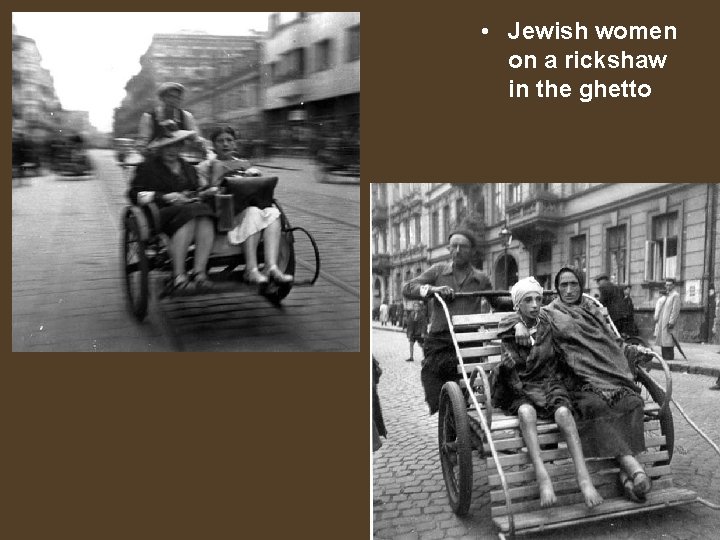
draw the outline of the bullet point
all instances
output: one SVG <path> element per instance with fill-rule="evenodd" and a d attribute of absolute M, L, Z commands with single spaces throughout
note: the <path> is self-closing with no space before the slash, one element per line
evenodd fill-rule
<path fill-rule="evenodd" d="M 489 31 L 488 28 L 484 28 L 486 27 L 482 28 L 481 32 L 483 35 L 487 35 Z"/>

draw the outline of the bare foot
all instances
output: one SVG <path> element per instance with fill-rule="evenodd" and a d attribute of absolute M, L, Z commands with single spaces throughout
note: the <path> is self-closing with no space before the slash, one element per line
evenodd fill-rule
<path fill-rule="evenodd" d="M 594 487 L 594 485 L 590 482 L 579 482 L 579 486 L 585 500 L 585 503 L 588 508 L 592 508 L 604 502 L 604 499 Z"/>
<path fill-rule="evenodd" d="M 554 505 L 556 502 L 556 498 L 552 484 L 549 476 L 545 476 L 538 479 L 540 495 L 540 499 L 541 507 L 545 508 Z"/>

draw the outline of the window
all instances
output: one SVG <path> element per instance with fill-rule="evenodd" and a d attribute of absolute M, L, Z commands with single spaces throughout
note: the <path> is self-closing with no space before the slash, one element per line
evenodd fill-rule
<path fill-rule="evenodd" d="M 677 268 L 678 238 L 677 234 L 678 224 L 678 213 L 674 212 L 652 218 L 652 240 L 646 242 L 645 267 L 645 280 L 650 281 L 661 281 L 668 277 L 678 279 Z"/>
<path fill-rule="evenodd" d="M 582 270 L 587 277 L 586 236 L 587 235 L 584 234 L 575 236 L 570 238 L 570 260 L 571 264 Z"/>
<path fill-rule="evenodd" d="M 612 281 L 617 284 L 626 283 L 626 227 L 624 224 L 613 227 L 607 229 L 607 269 Z"/>
<path fill-rule="evenodd" d="M 379 250 L 379 236 L 377 233 L 373 234 L 373 253 L 377 255 L 380 251 Z"/>
<path fill-rule="evenodd" d="M 518 203 L 521 201 L 521 184 L 517 183 L 509 184 L 508 197 L 508 204 L 510 205 Z"/>
<path fill-rule="evenodd" d="M 415 244 L 417 245 L 421 244 L 421 221 L 420 216 L 415 216 Z"/>
<path fill-rule="evenodd" d="M 491 218 L 494 224 L 501 220 L 502 210 L 502 190 L 500 184 L 494 183 L 496 184 L 492 184 L 492 197 Z"/>
<path fill-rule="evenodd" d="M 446 241 L 450 230 L 450 223 L 451 219 L 450 214 L 450 206 L 446 204 L 443 208 L 443 234 L 442 238 Z"/>
<path fill-rule="evenodd" d="M 329 69 L 332 65 L 332 44 L 330 39 L 326 39 L 315 43 L 315 71 L 321 71 Z"/>
<path fill-rule="evenodd" d="M 405 248 L 409 248 L 411 244 L 410 235 L 410 224 L 409 219 L 404 221 L 405 244 Z"/>
<path fill-rule="evenodd" d="M 400 245 L 401 247 L 400 238 L 400 225 L 396 223 L 393 227 L 393 251 L 396 252 L 400 251 Z"/>
<path fill-rule="evenodd" d="M 348 62 L 360 59 L 360 26 L 356 25 L 346 30 L 347 44 L 347 53 L 346 57 Z"/>
<path fill-rule="evenodd" d="M 456 213 L 456 221 L 459 223 L 465 216 L 464 200 L 462 198 L 458 198 L 456 201 L 456 209 L 455 207 Z"/>
<path fill-rule="evenodd" d="M 439 218 L 439 214 L 437 210 L 434 210 L 431 215 L 431 243 L 433 247 L 439 245 L 439 229 L 440 225 Z"/>

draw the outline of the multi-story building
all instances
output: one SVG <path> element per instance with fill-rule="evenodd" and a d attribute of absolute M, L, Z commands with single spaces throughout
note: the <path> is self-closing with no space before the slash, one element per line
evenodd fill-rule
<path fill-rule="evenodd" d="M 271 141 L 284 147 L 295 146 L 300 150 L 306 149 L 315 137 L 337 135 L 344 131 L 359 139 L 360 47 L 360 12 L 301 12 L 297 13 L 274 13 L 270 16 L 268 36 L 265 45 L 265 67 L 268 77 L 264 108 L 266 123 Z"/>
<path fill-rule="evenodd" d="M 13 131 L 22 134 L 36 143 L 41 143 L 50 138 L 55 136 L 60 125 L 58 114 L 62 108 L 55 91 L 53 78 L 48 70 L 41 66 L 41 56 L 35 41 L 30 38 L 17 34 L 15 25 L 13 25 L 12 60 L 12 97 Z"/>
<path fill-rule="evenodd" d="M 579 265 L 590 278 L 586 286 L 589 293 L 596 293 L 595 275 L 606 271 L 617 285 L 630 286 L 638 325 L 646 338 L 652 334 L 654 308 L 666 277 L 676 278 L 683 302 L 676 333 L 683 340 L 707 341 L 714 335 L 717 342 L 720 332 L 715 316 L 717 303 L 715 291 L 720 284 L 720 204 L 717 184 L 676 184 L 489 183 L 485 184 L 373 184 L 373 291 L 376 303 L 382 297 L 398 301 L 402 282 L 438 261 L 450 257 L 445 248 L 447 234 L 459 217 L 476 228 L 481 255 L 475 263 L 489 275 L 495 289 L 506 289 L 522 276 L 533 275 L 547 288 L 551 288 L 557 269 L 569 262 Z"/>
<path fill-rule="evenodd" d="M 192 32 L 181 32 L 174 34 L 155 34 L 147 51 L 140 59 L 141 71 L 125 85 L 126 95 L 120 107 L 115 110 L 114 131 L 116 137 L 133 136 L 137 133 L 140 116 L 158 103 L 156 91 L 161 82 L 174 81 L 183 84 L 186 89 L 186 107 L 199 117 L 205 125 L 221 121 L 215 114 L 225 114 L 233 109 L 232 104 L 219 101 L 213 97 L 220 92 L 219 86 L 226 84 L 235 69 L 246 70 L 248 64 L 259 64 L 259 45 L 263 34 L 247 36 L 223 36 Z M 240 91 L 250 94 L 254 91 L 247 86 Z M 210 91 L 209 107 L 204 106 Z M 198 112 L 191 107 L 194 103 L 198 104 Z"/>

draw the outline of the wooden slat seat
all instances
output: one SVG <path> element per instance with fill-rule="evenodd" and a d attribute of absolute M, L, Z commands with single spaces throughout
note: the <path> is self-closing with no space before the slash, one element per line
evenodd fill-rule
<path fill-rule="evenodd" d="M 690 503 L 697 499 L 697 495 L 692 491 L 681 488 L 672 487 L 664 489 L 655 489 L 648 494 L 646 502 L 642 503 L 635 503 L 623 498 L 607 500 L 602 504 L 592 509 L 588 509 L 582 502 L 535 511 L 514 514 L 514 518 L 516 533 L 526 533 L 537 532 L 578 523 L 624 515 L 630 513 L 646 512 L 662 508 Z M 495 524 L 501 532 L 505 533 L 509 531 L 509 516 L 493 517 Z"/>

